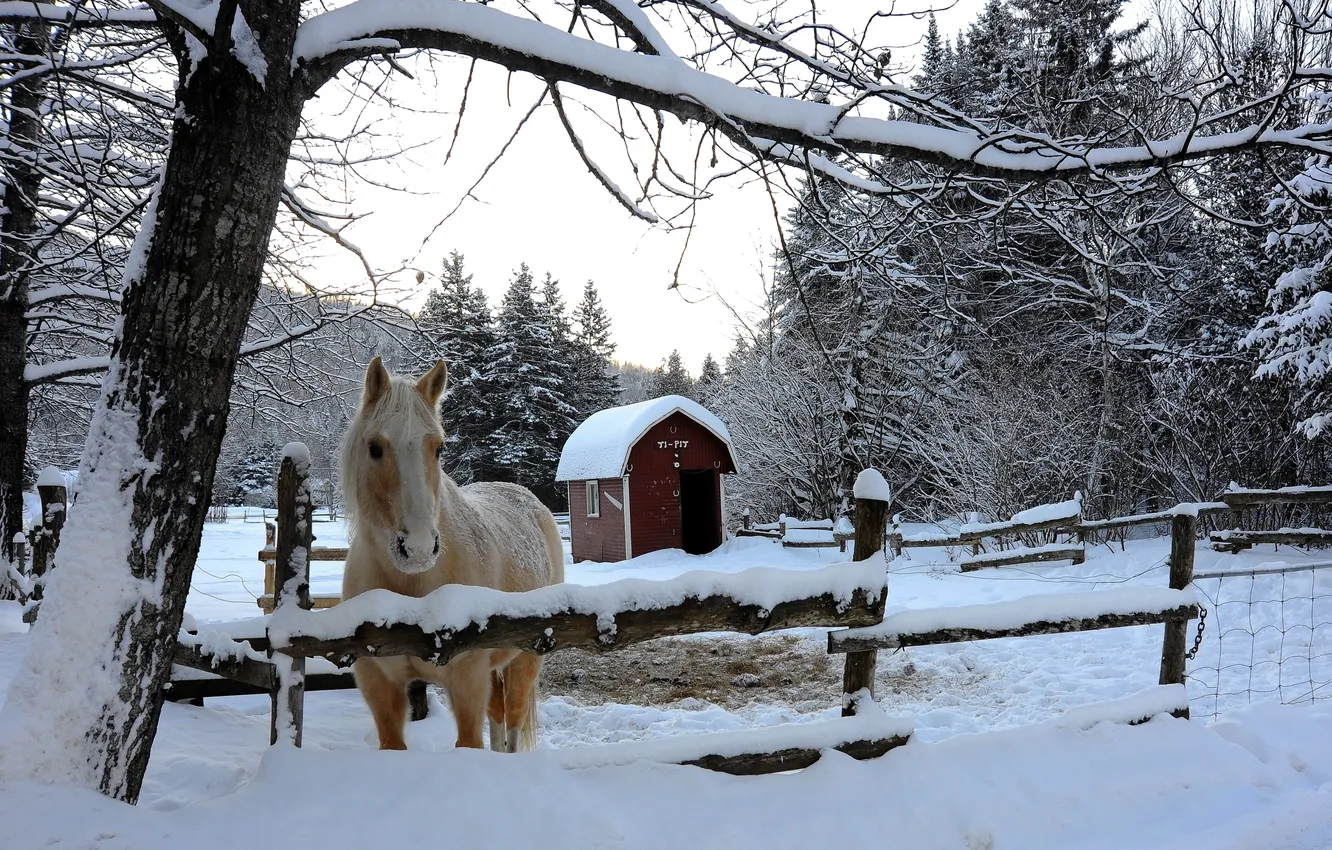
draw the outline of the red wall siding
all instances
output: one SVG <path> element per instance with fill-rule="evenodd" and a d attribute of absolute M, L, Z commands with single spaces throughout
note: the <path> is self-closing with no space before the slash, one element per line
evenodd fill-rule
<path fill-rule="evenodd" d="M 629 474 L 630 496 L 630 505 L 632 517 L 632 554 L 636 556 L 662 549 L 681 548 L 680 515 L 678 492 L 678 473 L 673 469 L 664 473 L 634 472 Z"/>
<path fill-rule="evenodd" d="M 702 426 L 678 411 L 651 428 L 635 445 L 629 454 L 629 468 L 631 479 L 634 472 L 675 472 L 673 464 L 677 459 L 680 463 L 680 469 L 701 469 L 716 468 L 719 473 L 735 473 L 724 443 Z M 688 445 L 682 449 L 673 447 L 676 441 L 687 441 Z M 662 442 L 670 442 L 671 446 L 663 449 L 658 446 Z"/>
<path fill-rule="evenodd" d="M 606 562 L 623 560 L 625 556 L 623 513 L 606 498 L 609 494 L 623 505 L 623 481 L 617 478 L 599 480 L 600 495 L 600 517 L 587 517 L 586 488 L 584 481 L 569 482 L 570 531 L 572 555 L 575 562 L 587 560 Z"/>
<path fill-rule="evenodd" d="M 714 469 L 719 473 L 735 472 L 724 443 L 695 421 L 682 413 L 675 413 L 652 428 L 636 443 L 629 455 L 630 506 L 632 517 L 632 553 L 636 556 L 661 549 L 682 548 L 679 490 L 679 470 Z M 721 517 L 718 509 L 716 520 L 720 528 Z M 680 448 L 676 442 L 688 442 Z"/>

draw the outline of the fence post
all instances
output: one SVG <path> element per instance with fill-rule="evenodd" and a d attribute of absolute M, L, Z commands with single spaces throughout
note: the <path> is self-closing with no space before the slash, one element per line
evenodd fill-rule
<path fill-rule="evenodd" d="M 861 472 L 857 479 L 854 492 L 856 502 L 854 523 L 855 533 L 852 561 L 865 561 L 884 548 L 890 499 L 888 487 L 881 474 L 871 468 Z M 846 653 L 843 684 L 842 717 L 856 714 L 856 699 L 853 695 L 864 689 L 868 689 L 873 699 L 874 681 L 877 662 L 877 650 Z"/>
<path fill-rule="evenodd" d="M 748 530 L 751 528 L 751 508 L 745 507 L 742 513 L 742 525 L 743 529 Z"/>
<path fill-rule="evenodd" d="M 32 599 L 39 600 L 43 597 L 44 577 L 54 564 L 54 557 L 59 544 L 61 532 L 65 521 L 67 504 L 67 490 L 59 473 L 49 468 L 42 472 L 36 488 L 40 499 L 42 517 L 40 529 L 32 543 L 32 575 L 37 578 L 32 594 Z"/>
<path fill-rule="evenodd" d="M 1180 590 L 1187 588 L 1193 581 L 1197 528 L 1198 519 L 1196 515 L 1176 515 L 1172 518 L 1169 583 L 1170 588 Z M 1186 670 L 1187 638 L 1190 620 L 1166 622 L 1163 641 L 1159 683 L 1163 685 L 1184 683 Z M 1174 715 L 1187 719 L 1190 713 L 1186 707 Z"/>
<path fill-rule="evenodd" d="M 295 604 L 306 611 L 312 607 L 309 591 L 309 554 L 313 543 L 312 502 L 309 480 L 309 451 L 303 443 L 290 443 L 284 449 L 278 480 L 278 506 L 275 548 L 273 613 L 277 614 L 281 606 Z M 291 657 L 269 650 L 273 666 L 273 681 L 270 692 L 271 706 L 270 745 L 277 743 L 280 734 L 285 734 L 296 748 L 302 744 L 305 659 Z"/>

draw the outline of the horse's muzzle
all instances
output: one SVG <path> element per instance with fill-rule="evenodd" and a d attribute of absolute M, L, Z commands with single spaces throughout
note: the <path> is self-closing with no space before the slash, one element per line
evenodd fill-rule
<path fill-rule="evenodd" d="M 401 572 L 412 574 L 424 572 L 433 567 L 440 552 L 440 536 L 437 530 L 432 530 L 430 548 L 411 546 L 412 538 L 407 532 L 401 531 L 396 534 L 390 548 L 390 554 L 395 565 Z"/>

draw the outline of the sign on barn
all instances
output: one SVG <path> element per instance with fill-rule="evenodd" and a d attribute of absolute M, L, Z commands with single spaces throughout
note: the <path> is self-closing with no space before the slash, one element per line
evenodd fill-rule
<path fill-rule="evenodd" d="M 568 484 L 572 554 L 574 561 L 618 561 L 656 550 L 678 548 L 692 554 L 704 554 L 716 548 L 723 540 L 724 490 L 722 476 L 738 470 L 727 427 L 710 411 L 686 397 L 672 395 L 597 412 L 582 423 L 565 443 L 555 479 Z"/>

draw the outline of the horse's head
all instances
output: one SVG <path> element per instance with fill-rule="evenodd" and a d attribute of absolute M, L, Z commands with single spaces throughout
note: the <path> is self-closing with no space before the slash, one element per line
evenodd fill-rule
<path fill-rule="evenodd" d="M 389 375 L 378 356 L 367 369 L 360 407 L 343 440 L 341 466 L 344 506 L 348 506 L 358 534 L 368 534 L 388 553 L 390 563 L 404 573 L 417 574 L 434 566 L 440 551 L 440 536 L 437 522 L 444 437 L 438 413 L 438 402 L 447 382 L 447 368 L 441 360 L 415 383 Z"/>

